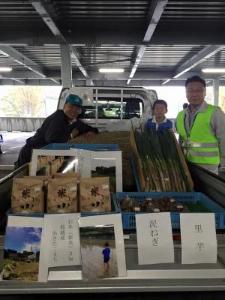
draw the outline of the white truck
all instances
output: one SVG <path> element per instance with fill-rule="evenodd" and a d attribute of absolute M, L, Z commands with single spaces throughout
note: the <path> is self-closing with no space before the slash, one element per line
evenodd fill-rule
<path fill-rule="evenodd" d="M 62 108 L 65 102 L 65 98 L 67 94 L 72 93 L 79 95 L 83 100 L 83 106 L 81 118 L 86 122 L 92 126 L 99 128 L 100 131 L 129 130 L 133 123 L 133 126 L 138 126 L 152 115 L 152 106 L 155 100 L 157 100 L 157 94 L 155 90 L 147 90 L 143 88 L 123 87 L 73 87 L 69 89 L 65 87 L 61 93 L 59 100 L 58 108 Z"/>

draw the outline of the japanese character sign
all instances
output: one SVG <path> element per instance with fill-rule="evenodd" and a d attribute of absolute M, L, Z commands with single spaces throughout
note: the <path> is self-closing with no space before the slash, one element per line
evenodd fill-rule
<path fill-rule="evenodd" d="M 182 252 L 182 264 L 205 263 L 217 263 L 217 245 L 215 225 L 215 217 L 213 213 L 184 213 L 180 215 L 181 232 Z"/>
<path fill-rule="evenodd" d="M 138 243 L 138 258 L 139 264 L 144 264 L 167 263 L 174 262 L 174 254 L 172 234 L 172 230 L 170 217 L 169 213 L 150 213 L 146 214 L 136 214 L 137 241 Z"/>

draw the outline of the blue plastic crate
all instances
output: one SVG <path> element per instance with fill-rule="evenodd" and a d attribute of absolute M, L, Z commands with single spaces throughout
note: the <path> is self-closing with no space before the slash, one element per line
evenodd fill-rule
<path fill-rule="evenodd" d="M 70 148 L 83 149 L 93 151 L 117 151 L 119 150 L 119 146 L 116 144 L 77 144 L 59 143 L 52 143 L 43 147 L 42 149 L 53 150 L 69 150 Z"/>
<path fill-rule="evenodd" d="M 127 196 L 133 199 L 137 199 L 143 202 L 146 197 L 153 198 L 171 197 L 182 203 L 188 202 L 192 202 L 194 203 L 199 202 L 212 212 L 215 213 L 215 220 L 217 229 L 225 229 L 225 209 L 219 205 L 202 193 L 194 192 L 181 193 L 177 192 L 132 192 L 124 193 L 126 192 L 114 193 L 114 199 L 116 200 L 119 211 L 122 213 L 123 228 L 127 230 L 132 230 L 136 228 L 135 216 L 135 212 L 122 212 L 120 207 L 120 203 L 123 198 Z M 171 218 L 172 226 L 175 230 L 180 228 L 180 216 L 179 212 L 171 212 Z"/>
<path fill-rule="evenodd" d="M 32 217 L 43 218 L 45 213 L 43 212 L 39 212 L 25 213 L 21 212 L 13 213 L 11 209 L 9 209 L 6 213 L 7 217 L 10 216 L 15 216 L 28 217 Z"/>

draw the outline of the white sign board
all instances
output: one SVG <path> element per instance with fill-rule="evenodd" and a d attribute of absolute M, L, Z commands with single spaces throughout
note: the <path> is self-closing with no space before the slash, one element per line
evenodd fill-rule
<path fill-rule="evenodd" d="M 168 263 L 174 263 L 174 250 L 173 243 L 171 222 L 170 217 L 170 213 L 164 212 L 166 213 L 156 213 L 136 214 L 136 227 L 137 233 L 138 255 L 138 263 L 141 265 L 147 264 Z"/>
<path fill-rule="evenodd" d="M 49 267 L 68 266 L 80 265 L 80 247 L 79 230 L 79 226 L 78 219 L 80 215 L 78 214 L 58 214 L 52 215 L 48 214 L 50 215 L 45 215 L 44 220 L 43 232 L 42 236 L 40 256 L 39 281 L 47 281 Z"/>
<path fill-rule="evenodd" d="M 185 264 L 210 263 L 217 263 L 217 244 L 215 222 L 215 217 L 213 213 L 188 213 L 182 214 L 181 212 L 180 217 L 181 240 L 182 246 L 182 263 Z"/>

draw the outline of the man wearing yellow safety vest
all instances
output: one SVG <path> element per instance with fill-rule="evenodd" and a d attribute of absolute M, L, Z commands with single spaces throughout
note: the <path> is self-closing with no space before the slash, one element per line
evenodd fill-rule
<path fill-rule="evenodd" d="M 198 76 L 194 76 L 187 79 L 185 83 L 186 91 L 186 96 L 189 103 L 188 107 L 179 113 L 176 120 L 176 127 L 180 137 L 182 147 L 187 160 L 195 164 L 197 164 L 215 173 L 218 173 L 218 166 L 225 167 L 225 115 L 218 106 L 207 104 L 204 100 L 206 93 L 206 84 L 204 80 Z"/>

